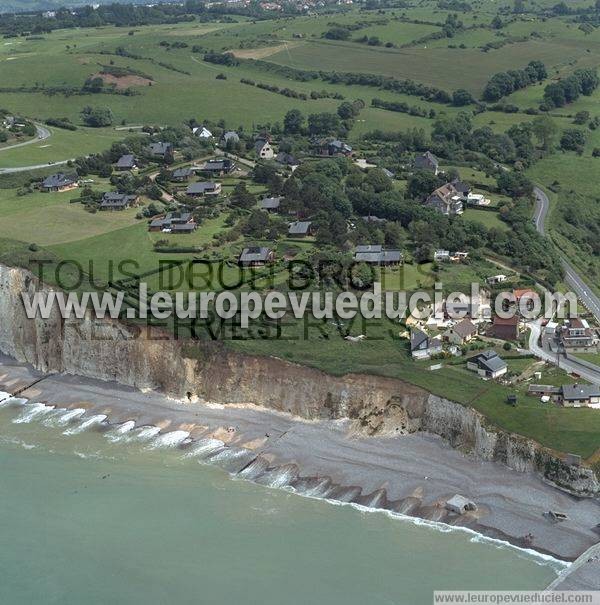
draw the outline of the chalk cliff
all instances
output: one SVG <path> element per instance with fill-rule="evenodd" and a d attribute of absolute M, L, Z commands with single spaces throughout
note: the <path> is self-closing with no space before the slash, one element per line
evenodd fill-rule
<path fill-rule="evenodd" d="M 590 468 L 568 466 L 558 457 L 533 441 L 493 427 L 475 410 L 433 395 L 418 387 L 399 380 L 371 375 L 353 374 L 334 376 L 276 358 L 251 356 L 232 351 L 220 343 L 196 343 L 173 340 L 160 333 L 110 320 L 93 318 L 63 320 L 56 312 L 47 320 L 27 319 L 21 297 L 23 290 L 31 293 L 50 289 L 25 270 L 0 266 L 0 348 L 2 352 L 45 372 L 62 372 L 117 382 L 142 389 L 154 389 L 178 398 L 201 399 L 221 403 L 250 403 L 307 418 L 350 418 L 356 421 L 357 429 L 369 434 L 425 431 L 439 435 L 457 447 L 483 459 L 498 461 L 518 471 L 536 471 L 561 488 L 582 496 L 600 495 L 600 482 Z"/>

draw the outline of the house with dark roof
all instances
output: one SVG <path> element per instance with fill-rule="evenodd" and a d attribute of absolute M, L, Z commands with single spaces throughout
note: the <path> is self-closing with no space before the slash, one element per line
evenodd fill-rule
<path fill-rule="evenodd" d="M 288 153 L 283 152 L 279 152 L 275 157 L 275 161 L 280 164 L 284 166 L 299 166 L 299 161 L 295 157 Z"/>
<path fill-rule="evenodd" d="M 494 350 L 490 349 L 471 357 L 467 361 L 467 369 L 477 372 L 480 377 L 494 379 L 507 373 L 508 369 L 507 365 L 504 361 Z"/>
<path fill-rule="evenodd" d="M 598 408 L 600 408 L 600 387 L 596 385 L 578 384 L 574 384 L 572 385 L 563 385 L 561 388 L 561 393 L 560 400 L 565 407 L 575 407 L 588 406 Z"/>
<path fill-rule="evenodd" d="M 183 212 L 170 212 L 165 215 L 157 216 L 150 222 L 149 231 L 159 231 L 176 234 L 181 233 L 190 233 L 196 230 L 197 225 L 191 213 Z"/>
<path fill-rule="evenodd" d="M 274 156 L 274 151 L 269 141 L 263 139 L 259 139 L 255 142 L 254 149 L 257 157 L 261 159 L 272 159 Z"/>
<path fill-rule="evenodd" d="M 288 235 L 291 237 L 305 237 L 311 235 L 312 231 L 311 227 L 313 223 L 310 221 L 296 221 L 289 224 Z"/>
<path fill-rule="evenodd" d="M 425 202 L 425 205 L 448 216 L 455 216 L 463 213 L 464 207 L 461 194 L 452 183 L 447 183 L 440 187 L 430 194 Z"/>
<path fill-rule="evenodd" d="M 182 167 L 176 169 L 172 171 L 171 176 L 171 180 L 175 182 L 184 182 L 188 180 L 192 176 L 193 172 L 190 167 Z"/>
<path fill-rule="evenodd" d="M 220 158 L 207 161 L 200 170 L 204 172 L 208 173 L 214 176 L 222 176 L 229 173 L 233 171 L 235 167 L 235 163 L 231 159 L 227 158 Z"/>
<path fill-rule="evenodd" d="M 472 188 L 469 184 L 458 179 L 454 179 L 451 183 L 455 189 L 464 201 L 467 201 L 468 197 L 472 190 Z"/>
<path fill-rule="evenodd" d="M 315 154 L 322 156 L 338 157 L 343 156 L 348 157 L 352 155 L 352 147 L 342 141 L 336 139 L 332 140 L 326 139 L 317 139 L 312 142 L 313 149 Z"/>
<path fill-rule="evenodd" d="M 465 318 L 455 325 L 447 329 L 443 334 L 443 339 L 455 345 L 462 345 L 472 340 L 477 334 L 477 328 L 474 323 L 467 318 Z"/>
<path fill-rule="evenodd" d="M 442 352 L 442 343 L 440 337 L 431 338 L 428 334 L 417 328 L 413 328 L 410 333 L 410 348 L 412 357 L 416 359 L 427 359 L 434 355 Z"/>
<path fill-rule="evenodd" d="M 236 131 L 227 131 L 222 134 L 221 140 L 221 144 L 226 146 L 227 145 L 235 145 L 240 142 L 240 138 Z"/>
<path fill-rule="evenodd" d="M 113 211 L 118 210 L 124 210 L 134 205 L 138 202 L 139 197 L 134 194 L 129 195 L 127 194 L 116 192 L 105 192 L 100 205 L 100 210 L 109 210 Z"/>
<path fill-rule="evenodd" d="M 213 196 L 218 196 L 221 192 L 221 184 L 216 182 L 197 182 L 189 185 L 186 190 L 186 195 L 192 197 Z"/>
<path fill-rule="evenodd" d="M 416 156 L 414 161 L 414 165 L 415 169 L 420 170 L 426 170 L 432 172 L 437 175 L 439 171 L 439 162 L 437 158 L 430 152 L 428 151 L 423 154 Z"/>
<path fill-rule="evenodd" d="M 243 249 L 238 259 L 238 264 L 241 266 L 255 267 L 264 265 L 274 261 L 274 253 L 270 248 L 254 246 L 252 247 L 247 247 Z"/>
<path fill-rule="evenodd" d="M 58 192 L 67 191 L 78 187 L 78 183 L 75 179 L 68 176 L 63 173 L 56 173 L 58 174 L 51 175 L 45 178 L 40 185 L 40 189 L 45 192 Z"/>
<path fill-rule="evenodd" d="M 274 213 L 278 212 L 279 208 L 280 208 L 281 202 L 284 198 L 280 196 L 278 197 L 270 197 L 260 200 L 258 204 L 259 208 L 264 210 L 270 213 Z"/>
<path fill-rule="evenodd" d="M 116 164 L 116 170 L 120 171 L 133 170 L 137 168 L 137 162 L 135 156 L 131 154 L 125 154 L 120 157 Z"/>
<path fill-rule="evenodd" d="M 173 152 L 173 145 L 168 142 L 155 142 L 148 145 L 147 150 L 150 155 L 155 158 L 164 160 L 167 156 Z"/>
<path fill-rule="evenodd" d="M 380 245 L 360 245 L 355 248 L 354 260 L 357 262 L 363 262 L 368 264 L 384 266 L 389 265 L 396 265 L 401 264 L 403 256 L 400 250 L 390 249 L 386 249 Z"/>

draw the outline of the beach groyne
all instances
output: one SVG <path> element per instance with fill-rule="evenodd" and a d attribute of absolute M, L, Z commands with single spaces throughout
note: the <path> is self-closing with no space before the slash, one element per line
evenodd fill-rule
<path fill-rule="evenodd" d="M 48 320 L 27 318 L 21 296 L 24 291 L 32 293 L 50 289 L 25 270 L 0 265 L 0 351 L 45 373 L 65 373 L 114 382 L 144 390 L 154 390 L 179 399 L 191 401 L 208 401 L 225 404 L 252 404 L 307 419 L 351 419 L 360 434 L 386 436 L 423 432 L 435 434 L 447 440 L 452 446 L 486 461 L 495 461 L 521 472 L 537 472 L 554 485 L 577 496 L 600 496 L 600 482 L 591 468 L 569 466 L 558 456 L 531 440 L 491 426 L 482 415 L 472 409 L 429 393 L 425 390 L 400 380 L 365 374 L 329 375 L 316 369 L 296 364 L 277 358 L 246 355 L 232 350 L 217 342 L 194 342 L 174 339 L 161 332 L 88 315 L 83 319 L 62 319 L 57 311 Z"/>

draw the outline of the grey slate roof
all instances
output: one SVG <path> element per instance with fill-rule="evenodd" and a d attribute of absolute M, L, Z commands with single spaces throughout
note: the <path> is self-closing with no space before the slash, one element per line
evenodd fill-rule
<path fill-rule="evenodd" d="M 132 203 L 136 200 L 137 196 L 116 192 L 106 192 L 103 196 L 101 204 L 101 207 L 108 208 L 106 207 L 118 208 L 125 207 Z"/>
<path fill-rule="evenodd" d="M 272 249 L 265 247 L 247 247 L 249 248 L 244 248 L 238 260 L 242 263 L 263 262 L 267 262 Z"/>
<path fill-rule="evenodd" d="M 159 156 L 163 156 L 169 152 L 172 148 L 172 144 L 167 142 L 156 142 L 149 145 L 149 150 L 152 155 Z"/>
<path fill-rule="evenodd" d="M 495 372 L 507 368 L 507 366 L 503 359 L 494 351 L 490 349 L 483 352 L 468 359 L 468 361 L 476 363 L 482 368 L 491 372 Z"/>
<path fill-rule="evenodd" d="M 226 143 L 231 142 L 235 143 L 239 142 L 240 139 L 238 134 L 234 131 L 226 131 L 222 136 L 222 140 Z"/>
<path fill-rule="evenodd" d="M 293 156 L 285 152 L 281 152 L 276 155 L 275 159 L 279 164 L 291 166 L 298 165 L 299 163 L 297 159 Z"/>
<path fill-rule="evenodd" d="M 423 154 L 416 157 L 414 163 L 416 168 L 420 169 L 437 168 L 439 164 L 438 159 L 430 152 L 428 151 Z"/>
<path fill-rule="evenodd" d="M 566 400 L 580 400 L 589 399 L 593 397 L 600 397 L 600 387 L 593 385 L 573 384 L 575 385 L 563 385 L 562 390 L 563 398 Z"/>
<path fill-rule="evenodd" d="M 388 263 L 394 263 L 402 261 L 402 254 L 400 250 L 389 250 L 385 249 L 380 245 L 361 245 L 356 247 L 354 259 L 359 262 L 364 262 L 373 264 Z"/>
<path fill-rule="evenodd" d="M 189 195 L 199 194 L 203 194 L 207 192 L 212 192 L 216 187 L 216 183 L 212 182 L 197 182 L 190 184 L 187 188 L 186 193 Z"/>
<path fill-rule="evenodd" d="M 295 221 L 290 224 L 288 232 L 289 235 L 305 235 L 309 232 L 311 221 Z"/>
<path fill-rule="evenodd" d="M 415 329 L 411 330 L 410 337 L 410 343 L 411 351 L 418 349 L 423 343 L 428 341 L 429 338 L 427 334 L 420 330 L 415 328 Z"/>
<path fill-rule="evenodd" d="M 117 163 L 117 167 L 120 168 L 131 168 L 136 165 L 136 161 L 134 155 L 130 154 L 127 154 L 120 157 Z"/>
<path fill-rule="evenodd" d="M 74 179 L 67 176 L 63 173 L 56 173 L 58 174 L 51 175 L 45 178 L 42 183 L 42 188 L 59 188 L 71 185 L 75 183 Z"/>
<path fill-rule="evenodd" d="M 262 199 L 259 203 L 259 208 L 267 210 L 274 210 L 279 208 L 281 201 L 284 197 L 271 197 Z"/>
<path fill-rule="evenodd" d="M 174 178 L 186 178 L 190 176 L 191 176 L 192 172 L 193 172 L 190 167 L 183 167 L 177 169 L 173 171 L 172 176 Z"/>
<path fill-rule="evenodd" d="M 203 171 L 215 171 L 217 172 L 233 170 L 234 164 L 231 159 L 227 158 L 220 159 L 210 160 L 205 163 L 202 168 Z"/>

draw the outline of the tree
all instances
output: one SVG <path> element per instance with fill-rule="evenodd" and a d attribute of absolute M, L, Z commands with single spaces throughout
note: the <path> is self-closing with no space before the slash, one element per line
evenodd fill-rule
<path fill-rule="evenodd" d="M 555 143 L 556 138 L 558 135 L 559 130 L 555 122 L 548 116 L 541 116 L 532 121 L 532 131 L 540 143 L 544 151 L 547 153 L 551 151 Z"/>
<path fill-rule="evenodd" d="M 248 190 L 245 182 L 241 181 L 235 186 L 230 199 L 231 199 L 231 205 L 235 207 L 246 209 L 250 208 L 254 205 L 255 201 L 254 197 Z"/>
<path fill-rule="evenodd" d="M 452 104 L 457 107 L 460 107 L 468 105 L 474 102 L 473 95 L 472 97 L 471 93 L 463 89 L 459 89 L 453 92 L 452 100 Z"/>
<path fill-rule="evenodd" d="M 336 134 L 340 127 L 340 120 L 337 114 L 324 112 L 322 113 L 309 115 L 308 120 L 308 127 L 310 134 L 323 135 Z"/>
<path fill-rule="evenodd" d="M 409 177 L 406 190 L 408 197 L 415 199 L 421 200 L 425 198 L 440 185 L 440 179 L 431 172 L 422 170 L 417 170 L 414 174 Z"/>
<path fill-rule="evenodd" d="M 113 123 L 114 117 L 110 107 L 97 107 L 85 106 L 81 113 L 83 121 L 87 126 L 96 127 L 102 127 L 109 126 Z"/>
<path fill-rule="evenodd" d="M 560 145 L 561 149 L 575 151 L 582 154 L 586 141 L 586 137 L 584 132 L 578 129 L 568 129 L 563 132 L 560 141 Z"/>
<path fill-rule="evenodd" d="M 296 109 L 292 109 L 285 114 L 284 121 L 284 132 L 287 134 L 297 134 L 301 133 L 304 127 L 304 123 L 305 119 L 303 115 L 300 110 Z"/>

